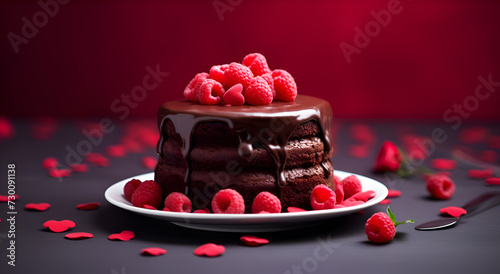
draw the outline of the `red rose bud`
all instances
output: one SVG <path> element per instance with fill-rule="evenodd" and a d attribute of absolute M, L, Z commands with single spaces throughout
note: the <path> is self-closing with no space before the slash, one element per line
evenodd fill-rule
<path fill-rule="evenodd" d="M 376 172 L 393 171 L 397 171 L 400 166 L 402 161 L 402 157 L 396 145 L 389 141 L 385 141 L 380 150 L 375 163 L 374 170 Z"/>

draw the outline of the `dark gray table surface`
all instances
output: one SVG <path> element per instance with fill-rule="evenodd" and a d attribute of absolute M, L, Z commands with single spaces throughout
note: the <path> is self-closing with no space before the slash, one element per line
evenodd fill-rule
<path fill-rule="evenodd" d="M 50 156 L 62 159 L 66 156 L 65 146 L 74 145 L 83 138 L 74 121 L 62 121 L 52 139 L 43 141 L 31 137 L 29 120 L 15 120 L 15 138 L 0 140 L 0 169 L 4 177 L 0 186 L 0 194 L 7 194 L 7 164 L 16 164 L 16 191 L 20 198 L 16 203 L 15 246 L 15 266 L 8 266 L 8 205 L 0 202 L 0 273 L 128 273 L 383 273 L 498 273 L 500 266 L 500 206 L 491 208 L 469 218 L 465 218 L 453 228 L 426 232 L 414 230 L 414 224 L 398 225 L 396 238 L 388 244 L 376 245 L 368 242 L 364 230 L 365 221 L 375 212 L 385 211 L 387 205 L 376 205 L 366 210 L 364 214 L 354 214 L 328 220 L 322 224 L 301 229 L 281 232 L 259 233 L 230 233 L 201 231 L 179 227 L 168 222 L 137 215 L 109 204 L 104 197 L 104 192 L 111 184 L 128 177 L 151 172 L 140 164 L 142 157 L 156 154 L 153 147 L 141 153 L 131 153 L 122 158 L 111 158 L 110 167 L 101 168 L 90 165 L 89 172 L 74 174 L 62 181 L 49 177 L 41 165 L 42 160 Z M 459 131 L 476 124 L 465 124 L 455 130 L 445 123 L 394 121 L 350 121 L 340 121 L 335 138 L 337 152 L 333 159 L 335 169 L 361 174 L 379 180 L 390 188 L 401 190 L 403 196 L 392 199 L 391 208 L 399 219 L 413 219 L 418 223 L 438 218 L 440 208 L 447 206 L 461 206 L 477 195 L 494 190 L 500 191 L 500 187 L 486 186 L 483 180 L 467 178 L 468 166 L 460 165 L 451 175 L 457 186 L 455 195 L 448 201 L 429 200 L 424 181 L 420 175 L 403 180 L 390 180 L 384 175 L 372 173 L 371 169 L 378 150 L 385 139 L 401 144 L 400 131 L 410 129 L 417 134 L 430 137 L 433 129 L 440 127 L 445 130 L 449 138 L 437 147 L 425 164 L 434 158 L 449 157 L 451 149 L 458 143 Z M 373 128 L 376 134 L 376 142 L 367 158 L 353 158 L 347 152 L 347 146 L 355 143 L 348 133 L 349 125 L 362 122 Z M 64 233 L 53 233 L 45 230 L 41 224 L 50 219 L 71 219 L 78 225 L 71 232 L 83 231 L 93 233 L 95 238 L 77 241 L 64 239 Z M 211 258 L 193 256 L 195 247 L 208 242 L 223 244 L 227 250 L 221 257 Z M 248 247 L 240 243 L 239 238 L 245 234 L 255 234 L 269 239 L 271 243 L 258 247 Z M 108 241 L 107 236 L 127 229 L 134 231 L 137 237 L 127 242 Z M 120 127 L 106 136 L 102 144 L 94 149 L 102 153 L 106 146 L 117 143 L 122 132 Z M 155 257 L 141 256 L 140 249 L 152 246 L 166 248 L 167 255 Z M 30 202 L 48 202 L 53 206 L 45 212 L 25 211 L 24 205 Z M 75 205 L 87 202 L 101 202 L 100 209 L 88 211 L 76 210 Z M 500 135 L 499 123 L 482 123 L 492 134 Z M 487 149 L 486 144 L 478 144 L 474 149 Z"/>

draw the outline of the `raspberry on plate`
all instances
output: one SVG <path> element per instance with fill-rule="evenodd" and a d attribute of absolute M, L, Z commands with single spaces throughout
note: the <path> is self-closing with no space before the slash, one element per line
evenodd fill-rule
<path fill-rule="evenodd" d="M 261 213 L 259 212 L 265 211 L 269 213 L 280 213 L 281 211 L 281 203 L 278 197 L 277 197 L 271 193 L 266 191 L 263 191 L 258 194 L 255 198 L 252 204 L 252 212 L 255 213 Z"/>
<path fill-rule="evenodd" d="M 272 91 L 266 81 L 262 77 L 258 76 L 251 80 L 250 84 L 244 93 L 245 100 L 248 104 L 253 105 L 267 105 L 273 102 L 273 98 Z"/>
<path fill-rule="evenodd" d="M 133 194 L 142 182 L 140 180 L 136 179 L 133 179 L 131 180 L 125 184 L 124 189 L 124 194 L 128 201 L 130 201 L 132 200 L 132 196 Z"/>
<path fill-rule="evenodd" d="M 439 174 L 435 174 L 428 178 L 426 182 L 426 188 L 433 198 L 440 199 L 448 199 L 452 197 L 455 191 L 455 185 L 453 181 L 447 176 Z"/>
<path fill-rule="evenodd" d="M 274 80 L 274 89 L 276 92 L 276 97 L 275 99 L 283 101 L 294 101 L 297 95 L 297 86 L 294 79 L 291 74 L 284 70 L 277 69 L 272 72 L 272 76 Z"/>
<path fill-rule="evenodd" d="M 223 189 L 216 193 L 211 202 L 212 210 L 215 213 L 242 214 L 245 212 L 245 206 L 243 197 L 236 191 L 232 189 Z"/>
<path fill-rule="evenodd" d="M 344 200 L 344 190 L 342 182 L 341 184 L 341 179 L 337 176 L 334 175 L 334 179 L 335 189 L 334 191 L 336 196 L 336 204 L 342 204 L 342 203 Z"/>
<path fill-rule="evenodd" d="M 344 199 L 346 199 L 359 192 L 362 190 L 361 183 L 358 178 L 354 175 L 350 175 L 341 181 L 343 186 L 344 194 Z"/>
<path fill-rule="evenodd" d="M 250 68 L 254 76 L 259 76 L 265 74 L 272 72 L 271 71 L 268 66 L 266 58 L 261 54 L 259 53 L 253 53 L 246 55 L 243 59 L 242 64 Z"/>
<path fill-rule="evenodd" d="M 164 207 L 169 209 L 170 211 L 175 212 L 191 212 L 192 207 L 192 203 L 189 198 L 185 195 L 181 193 L 177 192 L 171 192 L 165 199 L 164 203 Z"/>
<path fill-rule="evenodd" d="M 200 87 L 204 80 L 208 78 L 210 74 L 203 72 L 195 75 L 196 76 L 192 79 L 184 90 L 184 97 L 189 100 L 195 102 L 197 102 L 197 91 Z"/>
<path fill-rule="evenodd" d="M 159 185 L 155 181 L 151 180 L 147 180 L 140 184 L 139 186 L 132 195 L 131 200 L 132 204 L 137 207 L 142 207 L 147 204 L 157 209 L 160 205 L 162 200 L 162 191 Z"/>
<path fill-rule="evenodd" d="M 233 62 L 228 67 L 224 73 L 225 81 L 226 84 L 231 87 L 232 86 L 236 84 L 242 84 L 244 89 L 245 89 L 249 86 L 251 81 L 254 76 L 251 70 L 247 67 L 241 64 Z"/>
<path fill-rule="evenodd" d="M 327 186 L 323 184 L 319 184 L 312 190 L 311 197 L 311 207 L 315 210 L 330 209 L 334 208 L 336 201 L 336 196 L 334 191 L 332 190 Z"/>

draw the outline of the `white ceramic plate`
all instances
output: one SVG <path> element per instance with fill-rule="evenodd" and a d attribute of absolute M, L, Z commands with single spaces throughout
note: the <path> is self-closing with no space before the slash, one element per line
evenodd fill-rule
<path fill-rule="evenodd" d="M 360 179 L 362 186 L 362 191 L 373 190 L 377 195 L 364 204 L 350 207 L 325 210 L 316 210 L 304 212 L 265 214 L 205 214 L 189 213 L 169 212 L 157 210 L 151 210 L 133 206 L 125 197 L 123 193 L 123 189 L 125 184 L 132 179 L 147 180 L 153 180 L 155 174 L 151 172 L 125 179 L 114 184 L 107 189 L 105 193 L 105 198 L 112 204 L 116 206 L 142 215 L 172 222 L 174 224 L 185 227 L 204 230 L 232 232 L 263 232 L 287 230 L 299 228 L 315 224 L 333 218 L 353 213 L 367 208 L 377 204 L 387 197 L 388 190 L 383 184 L 373 179 L 360 175 L 354 174 Z M 335 170 L 335 175 L 344 178 L 354 173 Z"/>

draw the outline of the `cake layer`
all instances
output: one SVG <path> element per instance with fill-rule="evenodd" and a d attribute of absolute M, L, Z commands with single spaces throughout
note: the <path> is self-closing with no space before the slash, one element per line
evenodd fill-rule
<path fill-rule="evenodd" d="M 185 169 L 178 167 L 160 168 L 156 177 L 165 178 L 169 178 L 167 183 L 161 181 L 157 182 L 163 187 L 163 191 L 169 193 L 174 191 L 183 193 L 187 192 L 189 197 L 193 203 L 193 207 L 202 209 L 206 207 L 210 208 L 210 201 L 217 191 L 224 188 L 231 188 L 239 192 L 244 198 L 247 212 L 251 212 L 251 204 L 256 195 L 262 191 L 267 191 L 274 194 L 281 199 L 282 207 L 285 211 L 288 206 L 300 207 L 306 209 L 310 209 L 310 197 L 312 189 L 319 184 L 325 184 L 334 190 L 333 176 L 332 175 L 333 169 L 330 159 L 322 163 L 302 169 L 302 167 L 285 170 L 286 186 L 283 188 L 277 187 L 275 170 L 262 170 L 259 172 L 250 172 L 243 169 L 238 170 L 220 171 L 192 170 L 190 176 L 189 190 L 184 189 L 183 182 L 185 173 Z"/>
<path fill-rule="evenodd" d="M 234 146 L 211 144 L 198 144 L 193 147 L 189 156 L 190 163 L 193 170 L 204 169 L 218 169 L 225 168 L 228 162 L 236 162 L 243 168 L 249 168 L 253 169 L 257 168 L 274 169 L 275 163 L 273 158 L 265 148 L 253 148 L 253 156 L 244 158 L 238 154 L 238 148 Z M 292 167 L 316 165 L 332 157 L 324 153 L 324 145 L 320 138 L 316 137 L 309 137 L 309 138 L 289 140 L 285 148 L 287 152 L 286 168 Z M 164 155 L 168 155 L 166 162 L 172 166 L 180 166 L 184 168 L 185 164 L 182 152 L 180 142 L 173 140 L 169 140 L 164 143 L 163 150 Z"/>

